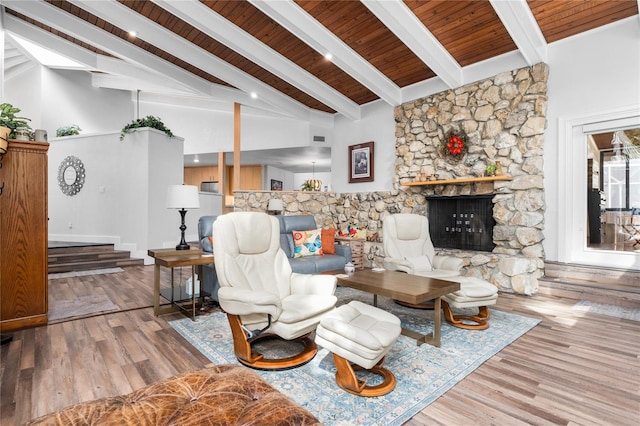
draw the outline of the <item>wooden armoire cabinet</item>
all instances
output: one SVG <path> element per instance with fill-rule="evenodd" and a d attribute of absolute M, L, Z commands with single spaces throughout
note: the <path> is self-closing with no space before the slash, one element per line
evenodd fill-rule
<path fill-rule="evenodd" d="M 48 180 L 47 176 L 49 143 L 43 142 L 9 140 L 8 152 L 2 157 L 0 172 L 0 271 L 0 331 L 6 331 L 47 324 L 48 300 L 48 276 L 47 272 L 48 238 Z"/>

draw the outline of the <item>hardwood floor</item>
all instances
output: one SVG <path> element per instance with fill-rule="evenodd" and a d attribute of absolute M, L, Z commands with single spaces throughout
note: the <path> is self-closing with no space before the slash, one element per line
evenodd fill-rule
<path fill-rule="evenodd" d="M 496 355 L 409 421 L 406 425 L 635 425 L 640 424 L 640 322 L 591 313 L 572 308 L 577 300 L 545 293 L 529 297 L 501 293 L 495 309 L 541 318 L 539 325 Z M 77 402 L 126 393 L 161 379 L 209 365 L 208 359 L 186 342 L 166 321 L 183 316 L 178 313 L 155 318 L 152 307 L 153 266 L 126 268 L 124 273 L 72 278 L 67 282 L 49 283 L 67 292 L 104 291 L 123 311 L 13 332 L 13 341 L 0 347 L 0 425 L 17 425 L 43 414 Z"/>

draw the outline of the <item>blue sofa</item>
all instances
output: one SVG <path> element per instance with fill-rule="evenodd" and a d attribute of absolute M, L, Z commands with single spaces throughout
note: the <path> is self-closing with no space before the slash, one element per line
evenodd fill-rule
<path fill-rule="evenodd" d="M 289 261 L 293 272 L 309 274 L 335 270 L 343 270 L 346 263 L 352 261 L 352 253 L 350 246 L 335 244 L 336 254 L 327 254 L 320 256 L 311 256 L 299 258 L 293 258 L 293 231 L 302 231 L 317 228 L 314 217 L 310 215 L 295 215 L 293 216 L 277 216 L 280 226 L 280 244 Z M 214 264 L 202 265 L 200 280 L 201 291 L 205 293 L 212 299 L 218 302 L 218 291 L 220 287 Z M 198 223 L 198 231 L 200 248 L 204 252 L 213 253 L 212 243 L 209 238 L 212 234 L 212 226 L 218 216 L 201 216 Z"/>
<path fill-rule="evenodd" d="M 302 231 L 318 229 L 313 215 L 293 215 L 291 216 L 277 215 L 280 225 L 280 243 L 281 247 L 287 256 L 293 272 L 309 274 L 335 270 L 343 270 L 346 263 L 352 261 L 352 252 L 349 246 L 339 244 L 335 244 L 336 254 L 326 254 L 319 256 L 310 256 L 295 258 L 293 254 L 294 248 L 293 231 Z"/>

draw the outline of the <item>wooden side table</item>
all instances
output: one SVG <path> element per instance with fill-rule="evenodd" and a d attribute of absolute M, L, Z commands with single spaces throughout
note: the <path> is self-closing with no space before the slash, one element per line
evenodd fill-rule
<path fill-rule="evenodd" d="M 364 246 L 365 238 L 339 237 L 335 237 L 335 240 L 341 244 L 350 246 L 352 253 L 352 262 L 356 269 L 364 269 L 365 265 Z"/>
<path fill-rule="evenodd" d="M 211 254 L 203 254 L 200 249 L 181 250 L 169 249 L 150 249 L 147 254 L 154 259 L 155 263 L 154 268 L 154 312 L 155 316 L 175 312 L 186 309 L 178 302 L 183 302 L 187 299 L 181 298 L 175 301 L 175 289 L 173 275 L 173 268 L 187 266 L 191 266 L 192 272 L 191 307 L 191 319 L 195 321 L 196 309 L 195 273 L 196 267 L 207 264 L 214 263 L 214 256 Z M 161 294 L 160 285 L 160 266 L 171 268 L 171 292 L 169 297 L 162 296 L 171 302 L 169 307 L 160 307 L 160 298 Z"/>

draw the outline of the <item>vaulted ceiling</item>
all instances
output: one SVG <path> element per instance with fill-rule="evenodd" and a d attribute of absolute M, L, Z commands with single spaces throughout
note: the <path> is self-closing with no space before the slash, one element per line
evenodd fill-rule
<path fill-rule="evenodd" d="M 364 104 L 380 99 L 393 105 L 471 82 L 519 67 L 546 61 L 548 44 L 638 14 L 638 0 L 605 1 L 601 0 L 367 0 L 357 1 L 257 0 L 235 1 L 188 0 L 118 1 L 44 1 L 2 0 L 4 26 L 9 36 L 15 35 L 52 50 L 87 67 L 95 86 L 199 97 L 226 102 L 237 102 L 264 110 L 311 121 L 325 122 L 338 113 L 356 121 Z M 5 80 L 20 70 L 5 58 Z"/>

